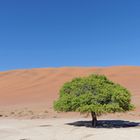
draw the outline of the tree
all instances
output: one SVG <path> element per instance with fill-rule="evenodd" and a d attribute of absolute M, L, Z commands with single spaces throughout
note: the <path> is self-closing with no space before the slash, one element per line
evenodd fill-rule
<path fill-rule="evenodd" d="M 94 74 L 87 77 L 80 78 L 76 78 L 74 79 L 70 82 L 65 83 L 61 89 L 60 90 L 60 95 L 57 101 L 54 102 L 54 109 L 57 111 L 64 112 L 75 111 L 83 113 L 91 113 L 92 119 L 92 126 L 96 128 L 97 122 L 97 116 L 107 113 L 123 112 L 128 111 L 133 109 L 135 107 L 130 103 L 131 101 L 131 95 L 129 91 L 125 88 L 118 84 L 114 83 L 108 79 L 103 75 L 98 75 Z"/>

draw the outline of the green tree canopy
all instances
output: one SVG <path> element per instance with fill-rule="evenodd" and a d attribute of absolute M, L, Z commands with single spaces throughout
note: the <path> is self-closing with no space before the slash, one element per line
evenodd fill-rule
<path fill-rule="evenodd" d="M 105 76 L 101 75 L 96 75 L 94 74 L 87 77 L 80 78 L 76 78 L 71 81 L 64 84 L 60 91 L 60 96 L 58 100 L 54 102 L 54 109 L 57 111 L 67 112 L 70 111 L 77 111 L 83 113 L 91 113 L 92 117 L 92 125 L 96 126 L 96 115 L 100 115 L 106 113 L 123 112 L 128 111 L 133 109 L 133 105 L 130 103 L 131 99 L 131 95 L 129 91 L 125 88 L 118 84 L 114 83 L 106 78 Z"/>

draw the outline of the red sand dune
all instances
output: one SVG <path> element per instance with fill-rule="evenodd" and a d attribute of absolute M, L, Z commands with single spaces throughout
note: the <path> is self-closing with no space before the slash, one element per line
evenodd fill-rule
<path fill-rule="evenodd" d="M 46 108 L 52 108 L 53 101 L 57 98 L 59 94 L 59 90 L 61 87 L 65 82 L 70 80 L 75 77 L 81 76 L 85 76 L 93 73 L 102 74 L 106 75 L 108 78 L 124 86 L 130 90 L 132 94 L 132 101 L 135 105 L 136 107 L 136 111 L 139 112 L 140 110 L 140 67 L 121 66 L 117 66 L 115 67 L 87 67 L 89 68 L 81 67 L 75 67 L 53 68 L 32 69 L 26 70 L 17 70 L 2 72 L 0 72 L 0 107 L 12 107 L 16 106 L 18 107 L 22 106 L 37 105 L 35 106 L 44 105 L 48 107 Z"/>

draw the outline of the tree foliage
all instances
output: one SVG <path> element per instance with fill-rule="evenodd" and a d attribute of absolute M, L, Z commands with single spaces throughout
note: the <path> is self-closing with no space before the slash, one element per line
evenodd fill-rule
<path fill-rule="evenodd" d="M 124 112 L 133 109 L 133 105 L 131 103 L 131 95 L 129 91 L 125 88 L 118 84 L 114 83 L 108 79 L 103 75 L 98 75 L 94 74 L 87 77 L 80 78 L 76 78 L 71 81 L 64 84 L 60 91 L 60 95 L 57 101 L 54 102 L 54 109 L 57 111 L 65 112 L 74 111 L 85 113 L 95 112 L 97 116 L 105 113 Z"/>

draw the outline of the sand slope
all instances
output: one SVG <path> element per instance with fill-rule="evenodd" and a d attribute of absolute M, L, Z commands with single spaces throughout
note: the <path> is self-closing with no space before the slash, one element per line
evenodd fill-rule
<path fill-rule="evenodd" d="M 140 85 L 139 87 L 140 79 L 140 67 L 118 66 L 116 67 L 90 67 L 88 68 L 76 67 L 52 68 L 33 69 L 25 70 L 17 70 L 2 72 L 0 72 L 0 108 L 5 107 L 17 107 L 28 106 L 32 105 L 39 106 L 44 105 L 51 110 L 53 101 L 58 97 L 59 90 L 61 87 L 65 82 L 70 80 L 75 77 L 80 76 L 85 76 L 94 73 L 100 74 L 104 74 L 109 77 L 109 78 L 115 82 L 117 82 L 128 88 L 132 93 L 132 100 L 136 107 L 136 112 L 140 112 Z"/>

